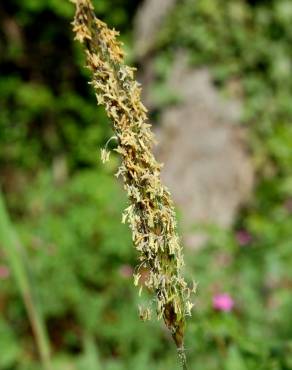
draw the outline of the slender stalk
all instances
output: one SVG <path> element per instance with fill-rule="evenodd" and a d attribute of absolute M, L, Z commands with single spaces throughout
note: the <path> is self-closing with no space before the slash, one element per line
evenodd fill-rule
<path fill-rule="evenodd" d="M 46 370 L 51 370 L 50 359 L 50 349 L 49 342 L 43 318 L 42 317 L 35 298 L 33 294 L 32 284 L 29 278 L 24 249 L 21 244 L 9 218 L 1 190 L 0 193 L 0 246 L 3 248 L 17 284 L 25 305 L 35 338 L 43 368 Z"/>

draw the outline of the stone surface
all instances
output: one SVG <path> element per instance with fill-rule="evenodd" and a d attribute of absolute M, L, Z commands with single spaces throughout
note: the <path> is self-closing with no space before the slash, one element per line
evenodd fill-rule
<path fill-rule="evenodd" d="M 248 200 L 253 184 L 253 168 L 247 150 L 245 133 L 238 123 L 241 113 L 240 103 L 232 100 L 224 100 L 213 85 L 207 69 L 189 70 L 182 54 L 178 55 L 168 84 L 170 89 L 175 89 L 181 98 L 181 102 L 163 111 L 160 124 L 156 131 L 159 143 L 157 151 L 158 159 L 165 164 L 162 173 L 163 180 L 172 192 L 175 201 L 181 210 L 182 216 L 182 225 L 185 230 L 186 241 L 189 245 L 194 247 L 202 243 L 205 235 L 195 234 L 189 230 L 197 223 L 209 223 L 227 227 L 233 222 L 240 206 Z"/>
<path fill-rule="evenodd" d="M 139 8 L 135 17 L 134 28 L 134 32 L 135 38 L 134 42 L 135 46 L 135 54 L 138 58 L 146 55 L 154 46 L 157 33 L 158 33 L 165 18 L 168 13 L 175 4 L 177 0 L 148 0 L 143 2 Z"/>

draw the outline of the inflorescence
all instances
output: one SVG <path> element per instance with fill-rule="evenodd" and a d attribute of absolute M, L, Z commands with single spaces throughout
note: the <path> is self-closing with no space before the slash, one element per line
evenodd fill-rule
<path fill-rule="evenodd" d="M 192 304 L 190 300 L 190 295 L 195 288 L 190 289 L 181 274 L 183 263 L 182 249 L 176 230 L 176 221 L 174 207 L 169 192 L 161 183 L 160 175 L 161 165 L 155 160 L 152 150 L 154 139 L 150 125 L 147 120 L 147 111 L 141 101 L 141 87 L 134 77 L 134 69 L 124 64 L 124 55 L 121 48 L 122 44 L 116 38 L 119 32 L 109 29 L 105 23 L 96 18 L 90 0 L 74 0 L 76 11 L 73 27 L 77 40 L 81 42 L 85 49 L 87 60 L 87 66 L 92 72 L 92 85 L 95 91 L 98 104 L 103 105 L 112 123 L 118 145 L 115 150 L 120 154 L 122 161 L 115 176 L 122 178 L 129 201 L 129 205 L 123 213 L 122 222 L 127 222 L 132 232 L 133 242 L 139 254 L 139 263 L 134 275 L 134 285 L 140 285 L 140 292 L 144 287 L 139 281 L 144 270 L 147 272 L 144 284 L 155 295 L 158 318 L 163 318 L 166 325 L 171 332 L 178 349 L 183 355 L 185 320 L 186 316 L 191 314 Z M 152 310 L 150 303 L 148 307 L 140 310 L 140 316 L 144 319 L 150 319 Z M 107 161 L 109 154 L 106 149 L 102 149 L 102 159 Z"/>

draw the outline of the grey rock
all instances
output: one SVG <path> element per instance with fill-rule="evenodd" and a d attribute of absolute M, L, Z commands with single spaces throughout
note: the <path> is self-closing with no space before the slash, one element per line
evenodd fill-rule
<path fill-rule="evenodd" d="M 246 133 L 238 124 L 241 114 L 241 103 L 231 99 L 223 99 L 212 83 L 212 79 L 208 70 L 204 69 L 195 70 L 189 69 L 183 55 L 178 55 L 168 82 L 169 89 L 174 89 L 181 98 L 181 103 L 168 108 L 162 113 L 160 124 L 156 131 L 159 143 L 157 151 L 158 159 L 165 164 L 162 173 L 163 179 L 173 195 L 174 199 L 182 213 L 182 222 L 186 243 L 193 247 L 200 245 L 205 239 L 205 235 L 192 232 L 191 227 L 198 223 L 213 224 L 224 227 L 230 226 L 234 220 L 240 206 L 247 202 L 252 190 L 254 179 L 253 167 L 247 150 Z"/>
<path fill-rule="evenodd" d="M 157 34 L 161 28 L 163 22 L 168 13 L 175 4 L 177 0 L 148 0 L 143 2 L 139 8 L 135 17 L 134 26 L 134 35 L 135 55 L 138 57 L 142 57 L 151 50 L 155 43 L 156 38 Z"/>

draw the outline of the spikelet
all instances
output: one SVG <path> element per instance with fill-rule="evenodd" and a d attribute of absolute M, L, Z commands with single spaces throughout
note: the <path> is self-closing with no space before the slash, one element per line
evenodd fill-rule
<path fill-rule="evenodd" d="M 122 221 L 128 223 L 132 232 L 133 242 L 139 254 L 139 264 L 134 275 L 134 284 L 142 286 L 139 282 L 142 271 L 148 271 L 144 285 L 155 295 L 158 318 L 163 318 L 165 323 L 172 335 L 178 349 L 183 355 L 185 320 L 186 316 L 191 314 L 192 304 L 190 300 L 191 291 L 181 275 L 181 271 L 183 264 L 182 248 L 177 235 L 175 213 L 169 191 L 161 184 L 160 175 L 161 166 L 155 159 L 152 152 L 152 147 L 154 140 L 150 125 L 147 121 L 146 110 L 140 99 L 141 90 L 139 85 L 134 78 L 134 69 L 124 64 L 121 43 L 116 39 L 118 32 L 108 28 L 106 24 L 95 17 L 92 5 L 89 0 L 75 0 L 76 12 L 73 27 L 77 39 L 83 44 L 87 58 L 87 66 L 92 72 L 92 85 L 95 91 L 98 103 L 105 106 L 106 112 L 112 122 L 118 144 L 116 151 L 121 155 L 121 164 L 116 175 L 122 178 L 130 204 L 123 214 Z M 146 308 L 140 310 L 140 316 L 147 320 L 151 315 L 151 304 Z M 107 159 L 107 154 L 103 151 L 103 159 Z"/>

